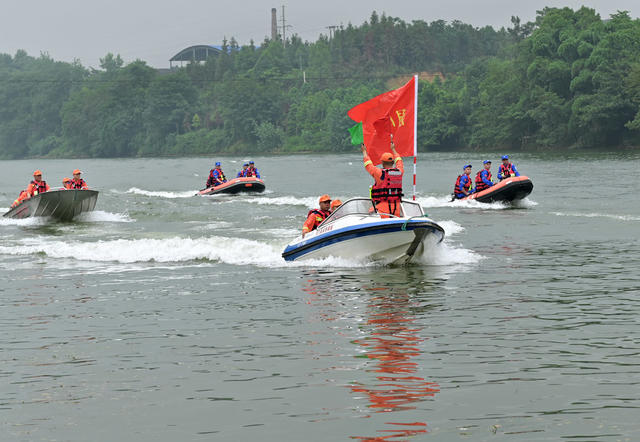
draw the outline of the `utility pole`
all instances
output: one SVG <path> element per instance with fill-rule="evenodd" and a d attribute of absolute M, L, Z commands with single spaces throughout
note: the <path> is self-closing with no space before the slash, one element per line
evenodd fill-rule
<path fill-rule="evenodd" d="M 328 26 L 325 28 L 329 29 L 329 40 L 331 41 L 333 38 L 334 33 L 335 35 L 335 30 L 339 28 L 338 27 L 337 25 L 330 25 L 332 26 Z"/>
<path fill-rule="evenodd" d="M 282 9 L 282 16 L 281 20 L 282 30 L 282 37 L 283 47 L 287 46 L 286 45 L 286 29 L 291 28 L 292 26 L 286 24 L 285 15 L 285 7 L 283 4 Z"/>
<path fill-rule="evenodd" d="M 282 5 L 282 33 L 283 47 L 287 46 L 286 45 L 286 33 L 285 35 L 286 30 L 285 11 L 285 7 L 286 6 Z"/>

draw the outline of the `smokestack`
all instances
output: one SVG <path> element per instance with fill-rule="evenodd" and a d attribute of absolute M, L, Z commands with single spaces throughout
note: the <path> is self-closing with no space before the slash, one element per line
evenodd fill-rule
<path fill-rule="evenodd" d="M 277 40 L 277 25 L 276 8 L 272 8 L 271 11 L 271 38 L 273 41 Z"/>

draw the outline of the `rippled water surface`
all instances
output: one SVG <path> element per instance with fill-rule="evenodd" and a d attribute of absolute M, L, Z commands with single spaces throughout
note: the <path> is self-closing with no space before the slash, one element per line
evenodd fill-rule
<path fill-rule="evenodd" d="M 304 264 L 286 263 L 279 257 L 286 243 L 297 235 L 307 212 L 321 192 L 343 200 L 367 194 L 369 182 L 357 155 L 255 158 L 269 190 L 261 195 L 195 197 L 214 159 L 50 160 L 1 162 L 0 206 L 4 212 L 37 167 L 54 187 L 77 166 L 84 170 L 89 185 L 101 191 L 96 211 L 68 224 L 39 219 L 0 221 L 0 440 L 14 441 L 362 440 L 367 441 L 436 440 L 640 440 L 640 214 L 636 187 L 628 187 L 640 164 L 640 154 L 588 154 L 516 155 L 513 162 L 535 182 L 532 195 L 516 207 L 448 201 L 459 168 L 468 161 L 480 166 L 481 154 L 429 154 L 419 159 L 418 200 L 447 233 L 446 240 L 418 265 L 395 268 L 331 259 Z M 227 175 L 240 167 L 243 158 L 221 158 Z"/>

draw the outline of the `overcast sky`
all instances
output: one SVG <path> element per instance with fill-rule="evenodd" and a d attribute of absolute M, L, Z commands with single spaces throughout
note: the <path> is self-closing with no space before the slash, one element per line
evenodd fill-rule
<path fill-rule="evenodd" d="M 76 57 L 86 66 L 98 67 L 100 58 L 108 52 L 119 53 L 127 63 L 138 58 L 155 67 L 168 67 L 170 58 L 183 48 L 196 44 L 220 44 L 224 37 L 235 37 L 240 44 L 248 44 L 251 38 L 258 44 L 270 33 L 271 8 L 275 6 L 281 19 L 281 5 L 285 5 L 286 23 L 292 27 L 287 32 L 298 33 L 304 40 L 315 41 L 320 33 L 328 33 L 326 26 L 352 23 L 357 26 L 369 18 L 373 10 L 408 21 L 419 19 L 429 22 L 440 19 L 450 21 L 457 19 L 475 26 L 509 27 L 511 15 L 519 16 L 523 22 L 534 20 L 537 11 L 546 6 L 578 8 L 583 5 L 594 8 L 604 19 L 619 10 L 627 10 L 636 19 L 640 13 L 640 0 L 545 1 L 535 0 L 443 0 L 298 0 L 294 1 L 238 0 L 233 1 L 207 0 L 178 1 L 174 0 L 0 0 L 0 53 L 15 54 L 16 50 L 23 49 L 35 57 L 44 51 L 56 60 L 71 61 Z"/>

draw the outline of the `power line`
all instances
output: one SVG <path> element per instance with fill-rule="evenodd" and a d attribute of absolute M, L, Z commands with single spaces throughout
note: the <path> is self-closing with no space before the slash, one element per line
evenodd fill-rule
<path fill-rule="evenodd" d="M 58 79 L 54 80 L 50 79 L 27 79 L 13 78 L 15 79 L 1 78 L 0 83 L 46 84 L 69 83 L 85 84 L 98 83 L 106 84 L 109 83 L 117 84 L 136 83 L 141 83 L 140 79 L 101 79 L 95 78 L 73 79 Z M 263 77 L 251 77 L 237 78 L 221 81 L 210 79 L 179 78 L 173 79 L 165 77 L 163 81 L 182 83 L 186 82 L 199 83 L 225 83 L 229 81 L 237 82 L 256 81 L 299 81 L 301 76 L 268 76 Z M 411 76 L 414 72 L 409 73 L 379 74 L 365 75 L 323 76 L 316 76 L 307 73 L 306 78 L 307 82 L 317 80 L 327 81 L 354 80 L 386 80 L 400 77 Z"/>

